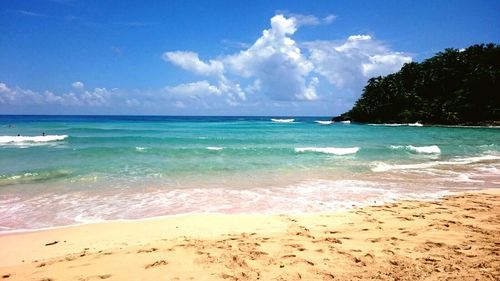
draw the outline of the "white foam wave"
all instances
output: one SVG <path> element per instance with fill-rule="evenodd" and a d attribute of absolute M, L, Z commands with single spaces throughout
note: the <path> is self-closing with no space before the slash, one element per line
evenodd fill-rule
<path fill-rule="evenodd" d="M 425 169 L 441 165 L 464 165 L 476 163 L 486 161 L 500 160 L 500 156 L 492 155 L 484 155 L 482 156 L 471 157 L 463 158 L 459 158 L 453 159 L 449 161 L 436 161 L 428 162 L 413 164 L 389 164 L 382 162 L 376 162 L 372 163 L 372 168 L 370 169 L 374 172 L 384 172 L 394 170 L 410 170 Z"/>
<path fill-rule="evenodd" d="M 347 121 L 341 121 L 339 122 L 345 124 L 349 124 L 352 122 L 349 120 L 345 120 Z"/>
<path fill-rule="evenodd" d="M 328 121 L 316 120 L 315 122 L 321 125 L 329 125 L 333 123 L 333 121 Z"/>
<path fill-rule="evenodd" d="M 78 223 L 87 224 L 102 222 L 106 221 L 105 220 L 101 218 L 97 217 L 87 217 L 82 214 L 79 214 L 75 216 L 74 221 Z"/>
<path fill-rule="evenodd" d="M 472 179 L 466 174 L 460 174 L 455 178 L 448 179 L 455 182 L 460 182 L 477 183 L 481 183 L 485 181 L 481 180 L 478 180 Z"/>
<path fill-rule="evenodd" d="M 302 147 L 300 148 L 295 148 L 295 152 L 299 153 L 308 152 L 314 152 L 330 154 L 339 155 L 344 155 L 353 154 L 357 153 L 360 148 L 358 147 L 339 148 L 337 147 Z"/>
<path fill-rule="evenodd" d="M 498 168 L 493 166 L 482 166 L 480 167 L 476 167 L 475 169 L 481 172 L 485 172 L 495 174 L 500 174 L 500 172 Z"/>
<path fill-rule="evenodd" d="M 38 176 L 39 174 L 35 172 L 33 173 L 27 172 L 29 173 L 25 173 L 21 175 L 17 174 L 19 175 L 15 175 L 5 178 L 8 180 L 15 180 L 23 178 Z"/>
<path fill-rule="evenodd" d="M 33 142 L 36 143 L 45 142 L 58 141 L 63 140 L 69 136 L 66 135 L 48 135 L 44 136 L 0 136 L 0 144 L 22 143 L 29 143 Z"/>
<path fill-rule="evenodd" d="M 138 151 L 143 151 L 147 149 L 146 147 L 140 147 L 138 146 L 134 148 Z"/>
<path fill-rule="evenodd" d="M 431 189 L 415 191 L 411 189 L 405 189 L 396 184 L 356 180 L 310 180 L 284 186 L 248 189 L 204 188 L 157 189 L 146 192 L 133 190 L 99 194 L 83 191 L 61 194 L 45 194 L 31 198 L 0 198 L 0 210 L 5 216 L 0 217 L 0 232 L 18 231 L 20 229 L 40 229 L 57 226 L 115 220 L 143 219 L 162 216 L 196 213 L 255 214 L 312 213 L 342 210 L 374 204 L 380 204 L 400 199 L 432 199 L 445 195 L 447 191 Z"/>
<path fill-rule="evenodd" d="M 271 121 L 277 123 L 292 123 L 296 120 L 292 118 L 290 119 L 279 119 L 271 118 Z"/>
<path fill-rule="evenodd" d="M 211 150 L 218 151 L 223 149 L 223 147 L 210 146 L 205 148 L 208 150 Z"/>
<path fill-rule="evenodd" d="M 423 125 L 421 123 L 417 122 L 413 123 L 408 123 L 408 126 L 417 127 L 422 127 Z"/>
<path fill-rule="evenodd" d="M 390 148 L 393 149 L 403 149 L 408 150 L 412 152 L 418 153 L 429 154 L 440 154 L 441 152 L 440 148 L 436 145 L 426 146 L 417 146 L 409 145 L 405 146 L 399 145 L 391 145 Z"/>
<path fill-rule="evenodd" d="M 397 127 L 402 126 L 419 127 L 423 127 L 423 124 L 419 123 L 420 122 L 417 122 L 413 123 L 377 123 L 371 123 L 367 125 L 374 126 L 380 126 Z"/>
<path fill-rule="evenodd" d="M 401 126 L 406 126 L 406 124 L 392 123 L 383 123 L 385 124 L 381 124 L 379 125 L 386 126 L 394 127 Z"/>

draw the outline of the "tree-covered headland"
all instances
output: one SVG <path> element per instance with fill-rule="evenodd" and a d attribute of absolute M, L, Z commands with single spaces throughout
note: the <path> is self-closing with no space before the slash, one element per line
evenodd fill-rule
<path fill-rule="evenodd" d="M 358 122 L 379 123 L 407 123 L 420 122 L 428 124 L 461 124 L 465 125 L 486 124 L 497 124 L 500 120 L 500 44 L 481 44 L 471 46 L 464 50 L 447 49 L 420 63 L 414 62 L 405 64 L 399 72 L 382 77 L 375 77 L 368 80 L 362 95 L 351 110 L 333 120 L 350 120 Z"/>

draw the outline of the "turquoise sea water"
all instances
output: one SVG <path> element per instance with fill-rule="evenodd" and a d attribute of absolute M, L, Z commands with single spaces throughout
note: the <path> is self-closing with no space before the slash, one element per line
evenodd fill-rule
<path fill-rule="evenodd" d="M 329 118 L 297 117 L 286 123 L 271 117 L 174 117 L 100 116 L 0 116 L 0 231 L 31 229 L 114 219 L 135 219 L 155 216 L 204 212 L 239 213 L 268 213 L 329 211 L 402 198 L 433 198 L 453 191 L 500 187 L 500 128 L 459 128 L 398 125 L 320 124 L 316 122 Z"/>

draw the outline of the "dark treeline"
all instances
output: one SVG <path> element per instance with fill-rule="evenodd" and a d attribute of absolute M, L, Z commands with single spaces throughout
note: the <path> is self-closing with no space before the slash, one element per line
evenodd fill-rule
<path fill-rule="evenodd" d="M 482 44 L 472 46 L 464 50 L 450 49 L 438 53 L 433 57 L 420 63 L 413 62 L 404 65 L 399 72 L 382 77 L 375 77 L 370 79 L 364 89 L 362 95 L 351 110 L 341 115 L 339 119 L 348 119 L 359 122 L 382 123 L 403 123 L 418 122 L 437 124 L 490 124 L 500 120 L 500 44 Z"/>

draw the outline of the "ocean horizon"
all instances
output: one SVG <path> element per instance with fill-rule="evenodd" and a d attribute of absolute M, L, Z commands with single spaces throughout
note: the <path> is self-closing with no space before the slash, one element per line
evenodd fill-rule
<path fill-rule="evenodd" d="M 405 199 L 434 199 L 455 192 L 500 187 L 500 136 L 498 128 L 479 127 L 471 128 L 437 127 L 418 124 L 379 124 L 331 123 L 329 117 L 265 116 L 159 116 L 131 115 L 0 115 L 0 232 L 30 230 L 112 220 L 142 219 L 160 216 L 200 213 L 251 214 L 314 213 L 335 211 Z"/>

